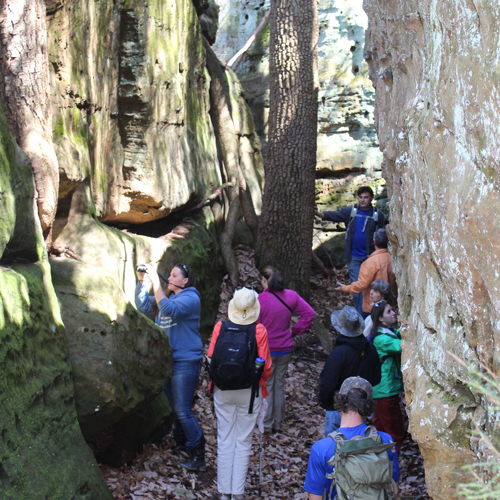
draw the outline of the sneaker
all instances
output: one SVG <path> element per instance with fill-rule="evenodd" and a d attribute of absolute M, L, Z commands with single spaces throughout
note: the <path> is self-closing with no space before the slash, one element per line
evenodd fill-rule
<path fill-rule="evenodd" d="M 239 494 L 235 495 L 233 494 L 232 496 L 233 500 L 245 500 L 245 494 Z"/>
<path fill-rule="evenodd" d="M 221 494 L 220 496 L 220 500 L 231 500 L 231 495 L 229 494 L 230 495 L 225 494 Z"/>

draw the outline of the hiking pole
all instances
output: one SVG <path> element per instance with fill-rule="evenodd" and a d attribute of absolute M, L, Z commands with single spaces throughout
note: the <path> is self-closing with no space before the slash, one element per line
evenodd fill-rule
<path fill-rule="evenodd" d="M 258 493 L 259 497 L 262 497 L 262 433 L 259 428 L 259 480 Z"/>

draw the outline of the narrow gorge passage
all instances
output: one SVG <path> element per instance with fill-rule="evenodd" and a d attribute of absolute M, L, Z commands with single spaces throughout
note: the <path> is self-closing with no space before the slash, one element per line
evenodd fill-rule
<path fill-rule="evenodd" d="M 293 358 L 288 370 L 286 384 L 287 411 L 283 427 L 280 433 L 264 436 L 262 456 L 262 496 L 259 496 L 259 431 L 254 431 L 251 461 L 246 490 L 248 500 L 267 499 L 304 499 L 308 496 L 303 490 L 304 482 L 310 450 L 313 443 L 324 437 L 325 412 L 317 402 L 319 376 L 327 356 L 314 332 L 309 331 L 302 336 L 295 337 Z M 209 376 L 204 369 L 196 395 L 195 413 L 201 424 L 207 443 L 206 459 L 207 472 L 191 473 L 179 464 L 188 456 L 180 452 L 171 434 L 155 444 L 145 445 L 143 451 L 129 464 L 116 469 L 102 464 L 101 470 L 114 498 L 122 500 L 139 500 L 163 498 L 172 499 L 218 498 L 216 481 L 217 475 L 217 431 L 212 399 L 208 394 Z M 400 493 L 402 499 L 428 499 L 423 460 L 418 447 L 408 434 L 399 457 L 401 470 Z M 330 279 L 323 277 L 318 270 L 313 274 L 311 303 L 322 323 L 335 335 L 329 319 L 332 311 L 352 302 L 350 296 L 333 292 L 335 282 L 348 279 L 347 273 L 345 269 L 335 272 Z M 258 286 L 258 273 L 252 262 L 253 251 L 240 248 L 237 252 L 238 262 L 245 285 Z M 232 287 L 226 277 L 223 284 L 218 318 L 223 318 L 227 310 L 227 303 L 230 296 L 226 291 Z"/>

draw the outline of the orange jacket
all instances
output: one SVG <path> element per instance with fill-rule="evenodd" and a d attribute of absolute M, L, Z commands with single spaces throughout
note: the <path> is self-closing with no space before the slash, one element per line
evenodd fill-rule
<path fill-rule="evenodd" d="M 370 291 L 370 286 L 373 281 L 381 279 L 387 281 L 391 286 L 395 299 L 397 295 L 396 281 L 393 269 L 391 256 L 387 249 L 378 249 L 370 255 L 366 261 L 362 263 L 357 281 L 349 285 L 343 285 L 342 292 L 349 293 L 353 295 L 362 291 L 363 293 L 363 312 L 370 313 L 372 308 L 369 297 Z"/>
<path fill-rule="evenodd" d="M 263 373 L 259 383 L 262 388 L 262 394 L 264 398 L 268 396 L 268 392 L 265 383 L 271 374 L 271 370 L 272 362 L 268 345 L 267 331 L 263 324 L 257 323 L 256 326 L 256 336 L 258 356 L 265 360 Z M 210 359 L 212 356 L 216 341 L 218 337 L 222 323 L 220 320 L 214 328 L 207 355 Z"/>

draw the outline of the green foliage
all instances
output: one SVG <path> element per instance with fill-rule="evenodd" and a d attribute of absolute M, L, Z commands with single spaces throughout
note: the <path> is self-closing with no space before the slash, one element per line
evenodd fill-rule
<path fill-rule="evenodd" d="M 500 439 L 498 431 L 500 416 L 500 381 L 491 370 L 483 366 L 483 372 L 470 365 L 466 365 L 455 357 L 463 366 L 468 366 L 469 378 L 466 382 L 471 389 L 483 397 L 486 414 L 486 431 L 481 429 L 479 424 L 475 422 L 476 429 L 471 433 L 489 456 L 488 461 L 469 465 L 463 467 L 476 479 L 471 482 L 458 485 L 458 494 L 467 500 L 495 500 L 500 498 Z"/>

